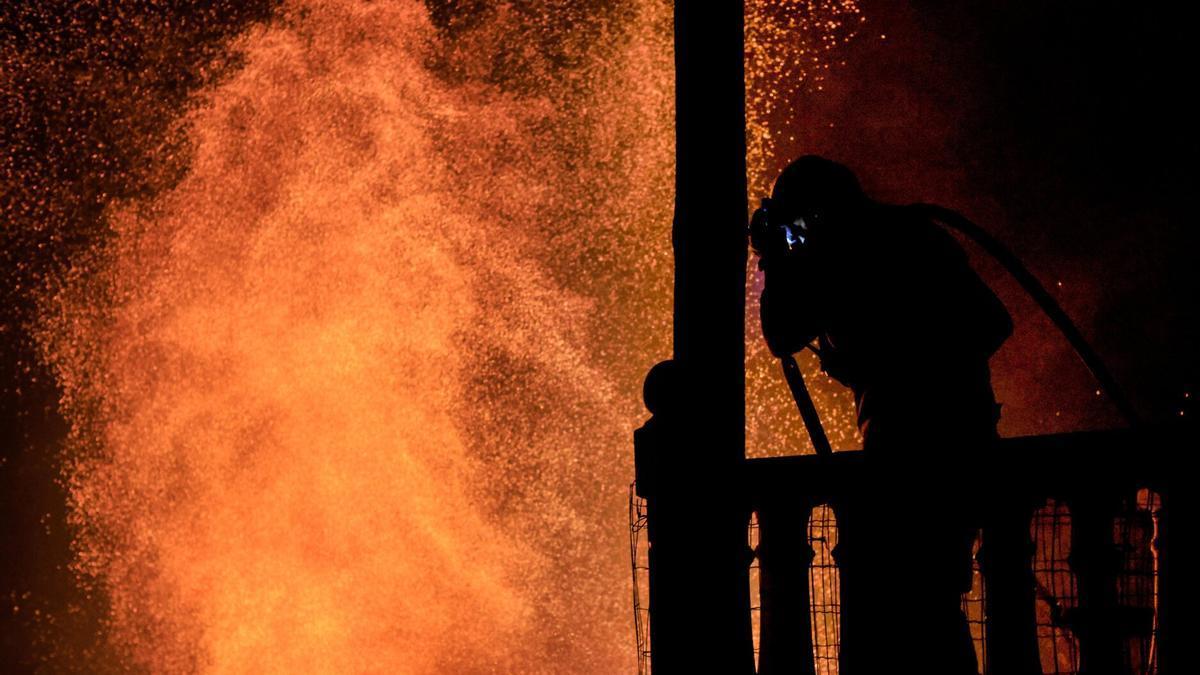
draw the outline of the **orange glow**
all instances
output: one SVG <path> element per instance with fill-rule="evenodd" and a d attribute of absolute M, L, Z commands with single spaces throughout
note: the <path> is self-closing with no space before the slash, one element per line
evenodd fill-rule
<path fill-rule="evenodd" d="M 62 408 L 72 428 L 66 471 L 79 578 L 109 604 L 110 642 L 127 666 L 158 672 L 632 672 L 635 660 L 625 524 L 625 488 L 632 473 L 631 431 L 645 415 L 638 396 L 645 368 L 670 354 L 673 96 L 670 3 L 644 2 L 631 9 L 529 11 L 501 5 L 447 39 L 417 0 L 370 4 L 343 0 L 297 1 L 235 42 L 244 65 L 196 98 L 181 120 L 192 142 L 187 174 L 170 190 L 110 207 L 106 219 L 114 235 L 77 265 L 46 304 L 41 341 L 63 391 Z M 792 415 L 781 387 L 776 409 Z"/>
<path fill-rule="evenodd" d="M 792 158 L 786 154 L 795 151 L 795 134 L 813 122 L 798 115 L 798 104 L 807 97 L 819 96 L 824 82 L 841 63 L 846 45 L 856 38 L 867 19 L 855 0 L 749 0 L 746 4 L 746 56 L 747 169 L 751 208 L 757 207 L 758 200 L 769 195 L 775 177 Z M 758 302 L 762 287 L 761 274 L 752 258 L 747 270 L 746 343 L 747 413 L 747 455 L 754 457 L 812 452 L 808 437 L 780 371 L 779 361 L 769 352 L 761 332 Z M 797 356 L 834 448 L 851 448 L 859 443 L 851 394 L 820 371 L 816 359 L 806 352 Z"/>
<path fill-rule="evenodd" d="M 112 641 L 130 664 L 156 672 L 565 672 L 628 672 L 633 664 L 622 514 L 631 461 L 628 435 L 639 414 L 635 373 L 666 352 L 669 338 L 670 96 L 669 8 L 657 3 L 623 19 L 630 34 L 604 33 L 572 74 L 533 93 L 486 80 L 491 58 L 519 26 L 507 10 L 453 44 L 441 43 L 420 1 L 371 5 L 348 2 L 294 3 L 274 22 L 241 38 L 245 66 L 202 97 L 186 117 L 195 153 L 180 185 L 154 198 L 120 205 L 108 215 L 116 237 L 74 274 L 51 304 L 43 341 L 65 391 L 63 405 L 73 426 L 69 480 L 80 574 L 110 600 Z"/>

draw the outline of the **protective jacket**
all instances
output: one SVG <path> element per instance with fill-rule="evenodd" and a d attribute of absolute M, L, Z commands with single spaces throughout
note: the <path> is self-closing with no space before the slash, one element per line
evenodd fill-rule
<path fill-rule="evenodd" d="M 926 435 L 940 428 L 946 437 L 993 433 L 997 416 L 987 360 L 1012 333 L 1012 319 L 1000 301 L 972 269 L 962 248 L 946 231 L 912 208 L 868 203 L 851 217 L 823 227 L 813 228 L 804 245 L 787 260 L 767 267 L 761 306 L 763 329 L 771 350 L 778 355 L 794 353 L 816 338 L 820 344 L 822 369 L 854 391 L 859 423 L 867 448 L 887 442 L 888 437 L 909 438 L 914 430 Z"/>

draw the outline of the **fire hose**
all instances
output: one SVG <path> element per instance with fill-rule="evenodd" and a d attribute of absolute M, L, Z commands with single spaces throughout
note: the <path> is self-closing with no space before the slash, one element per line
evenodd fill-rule
<path fill-rule="evenodd" d="M 1138 414 L 1106 366 L 1073 322 L 1054 298 L 1013 252 L 981 227 L 955 211 L 933 204 L 915 204 L 908 207 L 937 222 L 964 235 L 978 245 L 995 260 L 1000 263 L 1058 329 L 1130 427 L 1137 428 L 1142 424 Z M 795 358 L 790 355 L 781 359 L 784 375 L 818 456 L 832 454 L 831 446 Z M 813 345 L 807 345 L 815 353 L 820 353 Z"/>

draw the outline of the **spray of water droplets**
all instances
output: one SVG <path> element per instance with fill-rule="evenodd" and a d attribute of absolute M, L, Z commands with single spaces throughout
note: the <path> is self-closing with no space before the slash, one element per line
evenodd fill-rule
<path fill-rule="evenodd" d="M 830 72 L 838 66 L 839 49 L 855 38 L 866 18 L 854 0 L 789 0 L 782 2 L 751 0 L 746 3 L 746 34 L 747 167 L 751 209 L 769 193 L 775 177 L 792 158 L 781 154 L 781 147 L 794 146 L 794 138 L 784 138 L 805 124 L 797 105 L 806 97 L 819 95 Z M 812 446 L 781 374 L 778 360 L 771 355 L 762 336 L 758 303 L 763 281 L 752 259 L 747 278 L 746 344 L 747 394 L 747 451 L 752 457 L 811 452 Z M 798 357 L 832 443 L 839 449 L 857 444 L 857 425 L 849 392 L 820 372 L 816 359 L 805 353 Z"/>
<path fill-rule="evenodd" d="M 104 203 L 106 234 L 77 256 L 44 298 L 39 341 L 63 392 L 61 406 L 72 427 L 66 468 L 78 574 L 107 602 L 107 632 L 123 666 L 157 672 L 629 672 L 633 663 L 623 499 L 632 468 L 629 433 L 643 415 L 637 395 L 645 368 L 670 353 L 670 220 L 672 173 L 670 4 L 609 2 L 582 9 L 560 3 L 511 3 L 443 15 L 414 0 L 370 4 L 341 0 L 295 0 L 233 43 L 239 67 L 193 96 L 177 126 L 187 138 L 186 170 L 159 188 L 112 197 Z M 837 26 L 807 25 L 788 28 L 838 34 Z"/>

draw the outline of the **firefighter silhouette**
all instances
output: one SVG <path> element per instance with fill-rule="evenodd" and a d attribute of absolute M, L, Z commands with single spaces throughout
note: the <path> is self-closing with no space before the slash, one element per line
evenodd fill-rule
<path fill-rule="evenodd" d="M 977 673 L 977 664 L 960 600 L 971 581 L 971 551 L 976 527 L 963 474 L 973 455 L 995 440 L 999 411 L 992 389 L 988 359 L 1012 333 L 1012 320 L 1000 301 L 972 269 L 960 245 L 918 208 L 882 204 L 868 198 L 849 168 L 818 156 L 803 156 L 786 167 L 751 222 L 751 241 L 765 278 L 760 307 L 763 332 L 771 352 L 784 359 L 815 342 L 823 371 L 852 390 L 870 472 L 855 496 L 837 509 L 842 542 L 837 553 L 843 577 L 842 673 L 913 672 Z M 935 503 L 938 519 L 915 517 Z M 911 523 L 925 523 L 918 532 Z"/>

